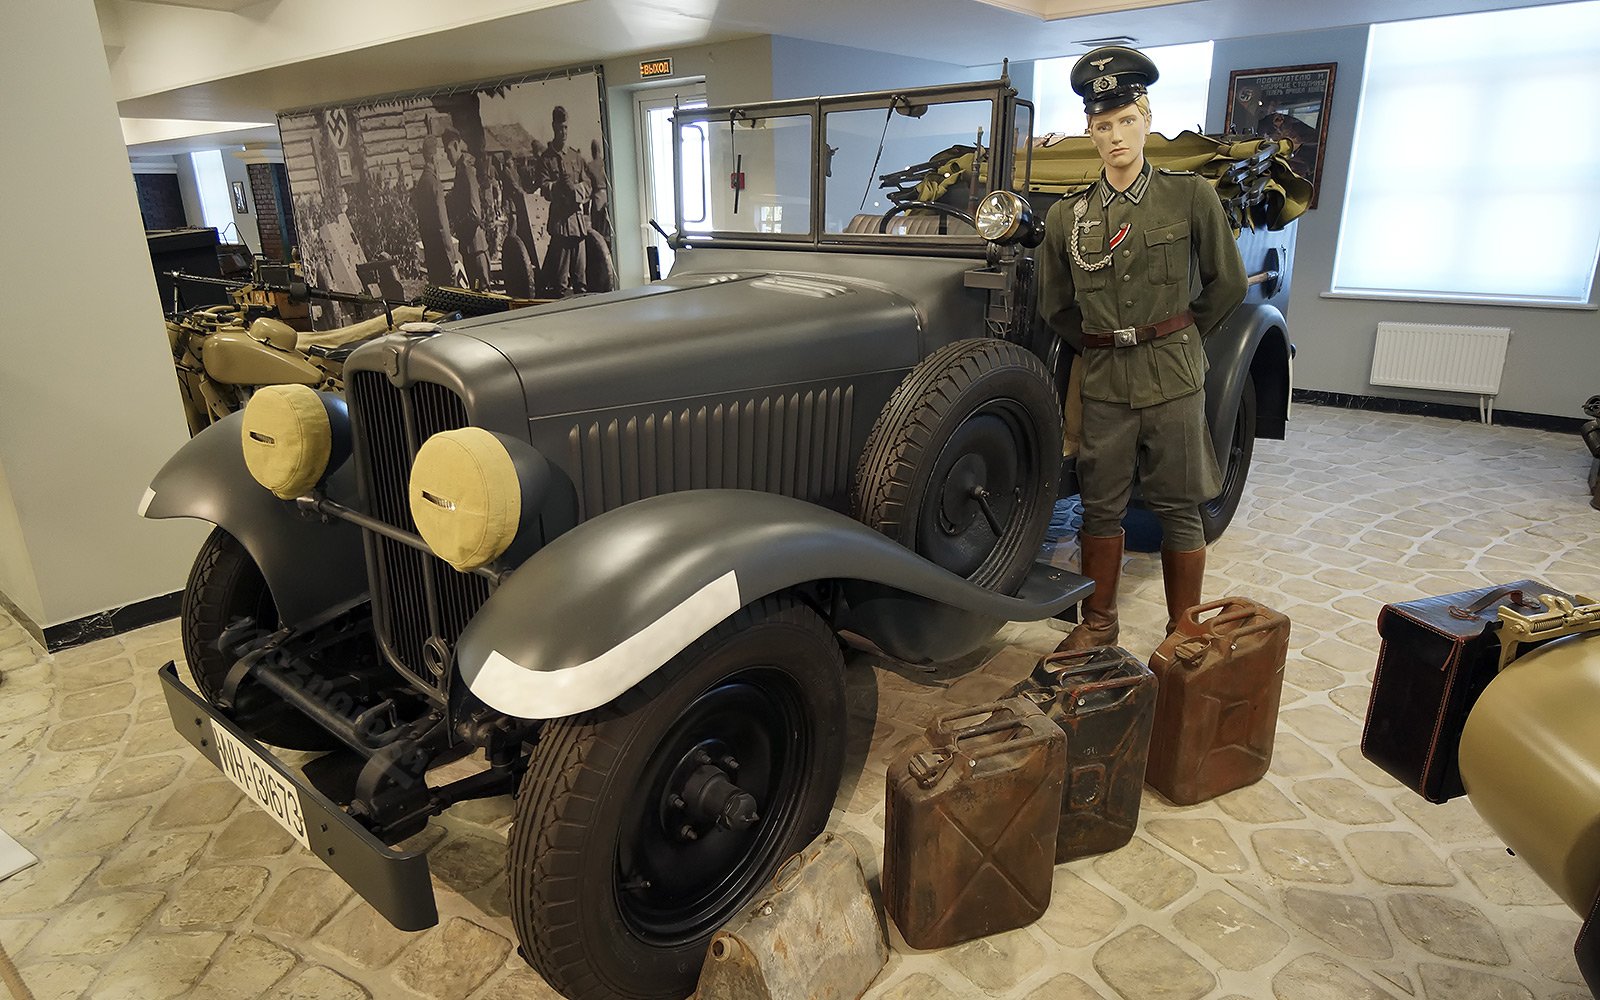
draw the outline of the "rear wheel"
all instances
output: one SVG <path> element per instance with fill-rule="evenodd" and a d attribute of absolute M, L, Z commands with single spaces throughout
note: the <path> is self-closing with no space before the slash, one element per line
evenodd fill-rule
<path fill-rule="evenodd" d="M 1209 544 L 1221 536 L 1235 515 L 1242 496 L 1252 462 L 1256 425 L 1256 389 L 1253 375 L 1247 373 L 1226 455 L 1220 456 L 1223 488 L 1215 497 L 1201 504 L 1200 509 L 1205 537 Z"/>
<path fill-rule="evenodd" d="M 216 705 L 228 673 L 237 659 L 231 650 L 238 638 L 269 634 L 279 627 L 278 611 L 260 569 L 243 545 L 221 528 L 215 528 L 200 549 L 183 593 L 180 616 L 182 646 L 197 690 L 211 703 Z M 296 750 L 330 750 L 338 741 L 307 718 L 260 687 L 245 689 L 230 716 L 253 737 L 273 745 Z"/>
<path fill-rule="evenodd" d="M 981 586 L 1011 594 L 1025 578 L 1049 521 L 1060 462 L 1061 412 L 1048 373 L 1038 358 L 1021 346 L 993 338 L 953 342 L 929 355 L 898 386 L 872 430 L 858 466 L 853 499 L 857 518 L 943 567 Z"/>
<path fill-rule="evenodd" d="M 838 789 L 843 761 L 844 682 L 842 657 L 831 631 L 815 612 L 791 598 L 773 596 L 737 612 L 613 703 L 601 709 L 556 721 L 543 730 L 518 793 L 508 861 L 512 918 L 527 959 L 554 988 L 573 1000 L 681 998 L 693 989 L 710 937 L 752 899 L 781 863 L 821 832 Z"/>

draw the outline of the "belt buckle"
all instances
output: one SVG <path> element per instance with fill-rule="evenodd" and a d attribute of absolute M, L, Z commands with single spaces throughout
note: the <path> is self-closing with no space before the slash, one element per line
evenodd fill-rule
<path fill-rule="evenodd" d="M 1119 347 L 1129 347 L 1137 345 L 1137 336 L 1135 327 L 1127 327 L 1113 330 L 1112 335 L 1114 346 Z"/>

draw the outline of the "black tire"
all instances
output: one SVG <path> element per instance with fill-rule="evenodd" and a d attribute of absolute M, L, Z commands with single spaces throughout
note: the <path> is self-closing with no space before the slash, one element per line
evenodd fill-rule
<path fill-rule="evenodd" d="M 422 303 L 425 310 L 447 314 L 458 313 L 464 317 L 470 317 L 508 311 L 511 307 L 511 299 L 507 296 L 489 292 L 479 292 L 463 288 L 430 285 L 425 288 Z"/>
<path fill-rule="evenodd" d="M 512 235 L 502 244 L 501 261 L 501 275 L 507 294 L 516 297 L 530 299 L 535 296 L 536 284 L 536 271 L 530 253 L 518 236 Z"/>
<path fill-rule="evenodd" d="M 856 518 L 972 582 L 1005 593 L 1013 593 L 1025 577 L 1048 527 L 1061 459 L 1061 409 L 1048 372 L 1037 357 L 1019 345 L 993 338 L 950 343 L 925 358 L 898 386 L 872 429 L 857 469 L 852 498 Z M 1001 530 L 996 534 L 974 492 L 982 487 Z"/>
<path fill-rule="evenodd" d="M 572 1000 L 661 1000 L 684 997 L 693 989 L 710 937 L 766 885 L 777 866 L 822 831 L 839 786 L 844 750 L 845 707 L 842 654 L 830 630 L 813 610 L 788 597 L 768 597 L 734 614 L 613 703 L 601 709 L 554 721 L 542 733 L 518 792 L 507 861 L 512 919 L 528 962 L 558 991 Z M 687 768 L 707 768 L 696 747 L 738 758 L 732 770 L 716 765 L 754 795 L 759 819 L 746 830 L 699 827 L 669 799 Z M 693 840 L 680 835 L 684 824 L 697 827 Z"/>
<path fill-rule="evenodd" d="M 1217 496 L 1201 504 L 1200 509 L 1205 539 L 1209 545 L 1222 535 L 1235 515 L 1244 491 L 1252 461 L 1256 433 L 1257 403 L 1254 376 L 1247 373 L 1226 455 L 1219 456 L 1223 486 Z"/>
<path fill-rule="evenodd" d="M 180 615 L 182 647 L 197 690 L 214 705 L 235 658 L 222 648 L 223 631 L 245 620 L 266 633 L 277 629 L 279 622 L 276 606 L 258 565 L 239 542 L 221 528 L 215 528 L 202 545 L 183 592 Z M 305 717 L 257 686 L 232 715 L 249 734 L 266 743 L 293 750 L 325 750 L 337 746 L 337 740 Z"/>

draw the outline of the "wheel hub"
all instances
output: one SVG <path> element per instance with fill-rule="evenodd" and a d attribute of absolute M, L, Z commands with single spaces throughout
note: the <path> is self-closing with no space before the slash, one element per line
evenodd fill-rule
<path fill-rule="evenodd" d="M 934 469 L 932 481 L 938 492 L 925 507 L 920 519 L 918 548 L 937 564 L 962 576 L 969 576 L 979 568 L 1002 537 L 1022 505 L 1021 486 L 1023 474 L 1018 453 L 1020 444 L 1015 429 L 1000 412 L 979 411 L 962 423 L 947 442 Z"/>
<path fill-rule="evenodd" d="M 690 750 L 675 767 L 661 797 L 659 808 L 663 831 L 680 841 L 692 841 L 715 828 L 736 832 L 747 830 L 760 820 L 756 797 L 736 784 L 739 763 L 719 740 L 708 740 Z"/>

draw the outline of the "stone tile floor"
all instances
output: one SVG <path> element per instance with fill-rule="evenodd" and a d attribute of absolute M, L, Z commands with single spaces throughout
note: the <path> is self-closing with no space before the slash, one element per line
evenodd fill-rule
<path fill-rule="evenodd" d="M 938 952 L 915 952 L 896 939 L 892 958 L 867 997 L 890 1000 L 972 997 L 1153 1000 L 1580 999 L 1587 996 L 1570 953 L 1579 920 L 1486 829 L 1465 800 L 1432 807 L 1363 761 L 1357 746 L 1378 644 L 1373 622 L 1382 603 L 1533 576 L 1568 591 L 1600 591 L 1600 516 L 1585 504 L 1583 448 L 1574 436 L 1301 406 L 1286 442 L 1262 442 L 1239 518 L 1212 551 L 1206 594 L 1245 594 L 1288 612 L 1294 623 L 1274 765 L 1262 783 L 1193 807 L 1175 807 L 1146 790 L 1138 836 L 1123 850 L 1058 867 L 1050 911 L 1034 926 Z M 392 930 L 172 732 L 154 673 L 182 653 L 171 621 L 48 657 L 9 619 L 0 618 L 0 826 L 41 857 L 41 864 L 0 884 L 0 937 L 39 998 L 461 998 L 504 1000 L 555 996 L 516 957 L 501 860 L 512 804 L 505 798 L 462 804 L 418 836 L 431 845 L 441 924 L 415 935 Z M 967 661 L 930 671 L 851 653 L 851 760 L 831 826 L 852 839 L 874 881 L 880 864 L 885 766 L 935 710 L 980 703 L 1012 685 L 1060 638 L 1049 624 L 1011 625 Z M 1131 554 L 1123 583 L 1124 645 L 1143 657 L 1155 646 L 1164 617 L 1157 557 Z"/>

